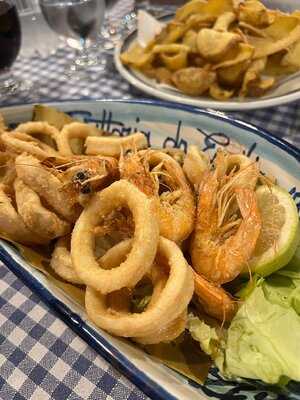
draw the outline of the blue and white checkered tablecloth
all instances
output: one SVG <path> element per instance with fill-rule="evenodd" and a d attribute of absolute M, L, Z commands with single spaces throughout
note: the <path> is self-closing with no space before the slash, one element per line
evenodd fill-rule
<path fill-rule="evenodd" d="M 47 308 L 35 294 L 29 289 L 4 266 L 0 264 L 0 400 L 42 400 L 46 399 L 63 400 L 88 400 L 116 399 L 140 400 L 148 398 L 142 392 L 117 371 L 93 350 Z M 14 66 L 14 74 L 24 79 L 30 79 L 35 85 L 30 98 L 14 97 L 2 103 L 0 107 L 14 103 L 86 98 L 145 98 L 144 94 L 131 87 L 116 71 L 111 60 L 109 67 L 104 71 L 91 70 L 88 79 L 79 80 L 75 83 L 63 77 L 63 71 L 72 54 L 70 50 L 61 48 L 55 53 L 46 58 L 39 55 L 18 58 Z M 242 113 L 230 113 L 234 116 L 262 127 L 275 135 L 284 138 L 300 148 L 300 102 L 286 106 Z M 125 2 L 121 1 L 115 17 L 126 12 Z"/>
<path fill-rule="evenodd" d="M 112 56 L 108 56 L 108 66 L 104 71 L 96 69 L 98 67 L 91 68 L 87 78 L 74 81 L 65 78 L 64 70 L 68 62 L 70 62 L 73 56 L 72 51 L 66 48 L 59 48 L 56 53 L 46 57 L 41 57 L 37 54 L 29 58 L 22 57 L 17 60 L 14 66 L 14 71 L 15 75 L 30 80 L 34 85 L 30 95 L 25 97 L 20 96 L 13 96 L 4 103 L 0 103 L 0 107 L 6 105 L 23 102 L 33 102 L 78 99 L 102 98 L 112 98 L 116 99 L 125 98 L 144 98 L 148 96 L 133 87 L 123 78 L 119 74 L 116 70 L 114 65 Z M 300 101 L 291 104 L 272 108 L 256 110 L 245 112 L 228 112 L 233 116 L 264 128 L 276 136 L 281 137 L 300 148 Z"/>
<path fill-rule="evenodd" d="M 48 399 L 59 400 L 101 400 L 105 399 L 118 400 L 143 400 L 148 398 L 143 393 L 105 361 L 47 308 L 38 297 L 7 269 L 4 265 L 0 265 L 0 400 L 44 400 Z"/>

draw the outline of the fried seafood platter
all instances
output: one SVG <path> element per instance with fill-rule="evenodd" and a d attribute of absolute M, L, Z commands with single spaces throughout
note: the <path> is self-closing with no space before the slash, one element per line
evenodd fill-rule
<path fill-rule="evenodd" d="M 281 383 L 283 377 L 300 381 L 300 371 L 296 361 L 300 350 L 284 353 L 280 332 L 272 335 L 273 349 L 266 351 L 265 337 L 276 328 L 276 321 L 282 317 L 283 326 L 293 326 L 300 336 L 299 299 L 299 219 L 296 205 L 290 194 L 276 184 L 276 179 L 262 172 L 259 162 L 240 152 L 218 150 L 212 159 L 196 145 L 188 145 L 186 153 L 179 149 L 149 147 L 146 136 L 139 132 L 121 137 L 102 130 L 95 125 L 75 120 L 68 115 L 50 107 L 35 106 L 32 120 L 10 128 L 2 117 L 0 124 L 1 165 L 0 208 L 0 232 L 2 237 L 29 249 L 38 249 L 49 255 L 49 272 L 59 280 L 82 290 L 87 317 L 98 327 L 113 335 L 124 338 L 148 350 L 155 344 L 179 344 L 184 340 L 192 341 L 200 356 L 207 353 L 225 377 L 260 379 L 267 383 Z M 282 305 L 281 285 L 288 299 Z M 257 326 L 265 328 L 264 335 Z"/>
<path fill-rule="evenodd" d="M 127 49 L 123 47 L 120 56 L 121 63 L 135 72 L 136 79 L 145 82 L 154 81 L 155 87 L 169 94 L 179 92 L 193 98 L 201 96 L 223 102 L 229 102 L 231 98 L 241 101 L 265 96 L 271 98 L 273 89 L 277 89 L 283 82 L 282 78 L 297 72 L 300 68 L 300 10 L 286 13 L 278 9 L 269 9 L 260 0 L 193 0 L 187 2 L 176 10 L 175 15 L 165 23 L 154 20 L 152 16 L 145 17 L 141 14 L 138 26 L 137 40 L 133 41 Z M 285 90 L 278 94 L 288 93 L 293 88 Z M 295 10 L 298 4 L 294 2 Z"/>

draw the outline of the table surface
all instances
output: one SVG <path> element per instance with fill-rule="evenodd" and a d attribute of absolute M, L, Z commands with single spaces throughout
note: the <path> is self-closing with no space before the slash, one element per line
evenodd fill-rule
<path fill-rule="evenodd" d="M 4 266 L 0 263 L 0 400 L 7 400 L 82 399 L 118 399 L 127 400 L 148 399 L 145 395 L 84 342 L 69 328 L 29 289 Z M 134 89 L 116 72 L 111 58 L 109 66 L 105 71 L 91 70 L 87 79 L 80 80 L 75 83 L 63 77 L 63 71 L 67 62 L 72 58 L 72 51 L 64 47 L 59 48 L 52 54 L 46 55 L 45 45 L 39 51 L 29 52 L 30 48 L 24 49 L 14 66 L 14 75 L 32 80 L 34 87 L 30 97 L 15 96 L 0 104 L 0 107 L 16 103 L 49 101 L 54 100 L 100 98 L 146 98 L 144 94 Z M 286 106 L 241 113 L 230 113 L 238 118 L 255 124 L 300 147 L 300 102 Z M 117 3 L 111 14 L 115 20 L 125 14 L 131 7 L 130 0 Z"/>

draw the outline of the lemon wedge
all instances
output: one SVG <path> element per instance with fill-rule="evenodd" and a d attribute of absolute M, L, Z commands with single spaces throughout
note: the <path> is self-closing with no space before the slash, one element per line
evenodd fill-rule
<path fill-rule="evenodd" d="M 256 190 L 258 204 L 262 220 L 262 228 L 253 254 L 249 263 L 252 272 L 262 276 L 267 276 L 285 266 L 292 258 L 296 250 L 299 240 L 299 218 L 296 205 L 290 194 L 285 190 L 277 186 L 271 186 L 263 185 Z"/>

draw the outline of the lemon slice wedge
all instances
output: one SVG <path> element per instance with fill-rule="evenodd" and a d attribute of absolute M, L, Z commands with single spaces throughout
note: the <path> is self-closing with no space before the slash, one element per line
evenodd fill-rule
<path fill-rule="evenodd" d="M 283 267 L 292 259 L 297 247 L 299 239 L 299 218 L 297 208 L 293 199 L 289 193 L 283 189 L 277 186 L 271 186 L 263 185 L 258 188 L 256 192 L 259 209 L 261 213 L 262 223 L 262 228 L 253 254 L 249 263 L 252 272 L 262 276 L 267 276 Z"/>

